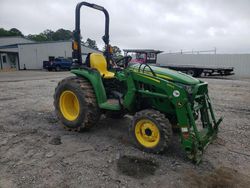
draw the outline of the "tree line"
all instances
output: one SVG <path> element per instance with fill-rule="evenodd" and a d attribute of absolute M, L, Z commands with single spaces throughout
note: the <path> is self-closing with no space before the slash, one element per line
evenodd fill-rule
<path fill-rule="evenodd" d="M 62 28 L 55 31 L 48 29 L 47 29 L 42 32 L 38 34 L 30 34 L 25 36 L 21 31 L 16 28 L 12 28 L 9 30 L 3 29 L 5 28 L 0 28 L 0 37 L 13 36 L 19 36 L 35 41 L 39 42 L 50 41 L 54 41 L 71 40 L 73 35 L 73 32 Z M 84 45 L 94 49 L 99 50 L 97 44 L 95 40 L 88 38 L 87 39 L 84 43 Z M 113 46 L 113 52 L 115 56 L 119 56 L 121 55 L 121 51 L 118 46 Z"/>

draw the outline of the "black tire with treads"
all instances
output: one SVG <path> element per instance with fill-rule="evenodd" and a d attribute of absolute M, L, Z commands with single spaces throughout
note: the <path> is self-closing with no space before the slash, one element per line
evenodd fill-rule
<path fill-rule="evenodd" d="M 76 76 L 72 76 L 64 79 L 59 82 L 58 85 L 55 90 L 54 99 L 54 105 L 56 113 L 59 119 L 67 130 L 74 131 L 79 131 L 91 128 L 93 126 L 97 123 L 100 117 L 100 111 L 97 102 L 96 98 L 95 93 L 92 86 L 89 81 L 84 78 Z M 61 113 L 59 103 L 60 97 L 63 91 L 66 91 L 64 90 L 69 90 L 75 94 L 76 95 L 79 102 L 80 108 L 80 112 L 78 116 L 74 121 L 70 121 L 64 118 L 63 114 Z"/>
<path fill-rule="evenodd" d="M 132 139 L 137 147 L 142 150 L 149 153 L 160 153 L 167 149 L 171 141 L 172 135 L 173 135 L 172 131 L 172 127 L 169 121 L 165 116 L 165 115 L 156 110 L 152 109 L 146 109 L 141 111 L 140 111 L 135 114 L 131 124 L 129 132 Z M 151 148 L 144 147 L 137 139 L 135 133 L 135 131 L 136 123 L 143 119 L 148 119 L 152 121 L 157 127 L 160 133 L 160 138 L 159 142 L 155 147 Z"/>

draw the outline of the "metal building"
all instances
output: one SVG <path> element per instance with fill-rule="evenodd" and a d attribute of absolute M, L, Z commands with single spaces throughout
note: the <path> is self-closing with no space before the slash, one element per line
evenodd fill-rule
<path fill-rule="evenodd" d="M 8 37 L 0 37 L 0 46 L 5 46 L 14 44 L 27 43 L 31 43 L 35 41 L 30 40 L 20 36 L 10 36 Z"/>
<path fill-rule="evenodd" d="M 166 54 L 159 54 L 158 56 L 157 63 L 163 65 L 188 65 L 203 66 L 207 66 L 234 67 L 234 72 L 236 76 L 241 77 L 250 77 L 250 54 L 170 54 L 164 53 Z"/>
<path fill-rule="evenodd" d="M 67 58 L 71 58 L 72 54 L 72 41 L 62 41 L 40 42 L 36 42 L 25 39 L 21 37 L 12 38 L 6 37 L 2 37 L 0 40 L 0 69 L 10 69 L 10 68 L 18 70 L 27 69 L 27 70 L 32 69 L 43 69 L 43 61 L 47 61 L 54 58 L 61 57 Z M 100 52 L 100 51 L 84 46 L 82 46 L 83 59 L 88 53 L 96 52 Z"/>
<path fill-rule="evenodd" d="M 13 36 L 15 37 L 0 37 L 0 70 L 7 69 L 17 69 L 18 61 L 18 51 L 16 47 L 16 44 L 27 43 L 32 43 L 33 41 L 17 36 Z"/>

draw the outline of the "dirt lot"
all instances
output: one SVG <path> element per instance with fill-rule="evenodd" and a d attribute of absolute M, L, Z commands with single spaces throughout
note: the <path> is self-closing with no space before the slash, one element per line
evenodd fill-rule
<path fill-rule="evenodd" d="M 203 156 L 203 162 L 197 166 L 186 159 L 178 141 L 178 137 L 174 136 L 173 143 L 166 153 L 161 155 L 156 155 L 144 153 L 134 147 L 128 136 L 128 127 L 131 120 L 129 116 L 119 120 L 102 118 L 98 126 L 88 132 L 80 133 L 68 132 L 63 129 L 54 114 L 53 97 L 54 89 L 58 81 L 69 75 L 69 73 L 27 72 L 13 72 L 11 73 L 0 73 L 0 187 L 111 187 L 216 187 L 249 187 L 250 181 L 250 79 L 204 79 L 210 83 L 210 94 L 217 116 L 224 116 L 224 120 L 220 128 L 218 139 L 208 147 Z"/>

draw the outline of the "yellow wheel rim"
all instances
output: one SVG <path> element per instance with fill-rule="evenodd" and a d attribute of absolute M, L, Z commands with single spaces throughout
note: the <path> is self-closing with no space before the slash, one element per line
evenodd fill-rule
<path fill-rule="evenodd" d="M 147 119 L 142 119 L 137 122 L 135 126 L 135 135 L 139 143 L 145 147 L 150 148 L 154 147 L 159 143 L 160 139 L 160 132 L 157 126 L 151 120 Z"/>
<path fill-rule="evenodd" d="M 69 120 L 70 121 L 74 121 L 78 116 L 80 112 L 80 107 L 79 102 L 77 96 L 71 91 L 67 90 L 61 93 L 63 94 L 60 95 L 59 104 L 60 110 L 65 119 Z"/>

